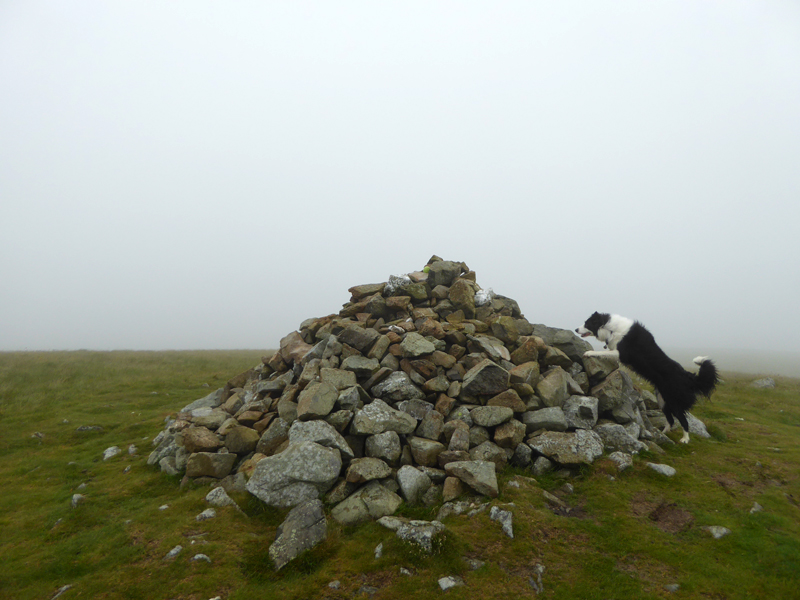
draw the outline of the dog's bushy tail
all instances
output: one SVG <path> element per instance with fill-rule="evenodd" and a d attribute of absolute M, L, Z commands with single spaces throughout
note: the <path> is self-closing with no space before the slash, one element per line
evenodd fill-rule
<path fill-rule="evenodd" d="M 700 367 L 698 372 L 695 377 L 695 384 L 697 392 L 705 396 L 709 397 L 714 390 L 719 380 L 719 376 L 718 371 L 714 363 L 707 357 L 697 357 L 692 361 Z"/>

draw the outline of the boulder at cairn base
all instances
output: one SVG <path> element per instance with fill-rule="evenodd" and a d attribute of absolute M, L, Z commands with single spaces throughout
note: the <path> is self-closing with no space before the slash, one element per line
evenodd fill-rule
<path fill-rule="evenodd" d="M 292 443 L 281 453 L 261 460 L 256 466 L 246 487 L 248 491 L 270 506 L 281 507 L 292 507 L 306 500 L 316 499 L 332 487 L 339 475 L 343 463 L 338 450 L 322 446 L 314 442 L 303 441 Z"/>
<path fill-rule="evenodd" d="M 327 535 L 327 524 L 322 503 L 319 499 L 305 501 L 296 506 L 291 510 L 282 524 L 278 527 L 276 541 L 269 547 L 269 555 L 278 571 L 294 558 L 325 540 Z"/>

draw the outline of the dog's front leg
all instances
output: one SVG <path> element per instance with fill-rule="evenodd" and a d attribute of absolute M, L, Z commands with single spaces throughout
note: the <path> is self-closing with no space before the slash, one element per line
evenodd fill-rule
<path fill-rule="evenodd" d="M 619 351 L 615 350 L 605 350 L 597 351 L 591 350 L 593 351 L 588 351 L 583 354 L 583 357 L 587 358 L 591 357 L 608 358 L 619 360 Z"/>

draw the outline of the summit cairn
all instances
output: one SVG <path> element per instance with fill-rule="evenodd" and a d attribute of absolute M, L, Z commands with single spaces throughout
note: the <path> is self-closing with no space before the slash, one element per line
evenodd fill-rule
<path fill-rule="evenodd" d="M 636 453 L 648 443 L 670 441 L 657 429 L 664 424 L 651 393 L 642 393 L 615 361 L 582 357 L 591 346 L 570 331 L 528 322 L 516 301 L 478 286 L 475 273 L 462 262 L 445 261 L 434 255 L 422 271 L 391 277 L 385 282 L 350 287 L 351 298 L 338 313 L 306 320 L 281 340 L 279 350 L 256 367 L 231 379 L 226 386 L 184 407 L 153 442 L 156 447 L 147 461 L 170 473 L 249 492 L 271 506 L 288 508 L 320 499 L 336 521 L 352 524 L 393 514 L 402 502 L 432 505 L 463 490 L 490 497 L 498 496 L 496 473 L 509 462 L 519 467 L 542 465 L 542 459 L 565 467 L 591 463 L 606 451 Z"/>

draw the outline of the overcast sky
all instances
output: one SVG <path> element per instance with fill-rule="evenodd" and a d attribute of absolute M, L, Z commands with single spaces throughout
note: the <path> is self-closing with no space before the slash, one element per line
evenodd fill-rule
<path fill-rule="evenodd" d="M 272 348 L 306 318 L 336 313 L 349 298 L 347 288 L 422 268 L 432 254 L 468 263 L 484 287 L 517 300 L 529 321 L 573 329 L 596 310 L 621 314 L 645 322 L 662 345 L 705 353 L 712 348 L 800 352 L 800 4 L 788 1 L 474 2 L 48 2 L 0 1 L 0 350 Z"/>

